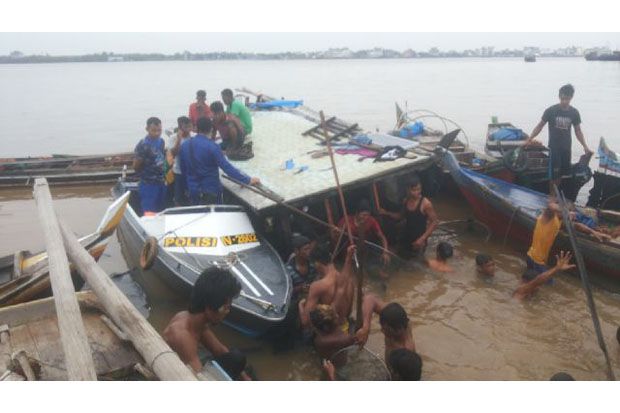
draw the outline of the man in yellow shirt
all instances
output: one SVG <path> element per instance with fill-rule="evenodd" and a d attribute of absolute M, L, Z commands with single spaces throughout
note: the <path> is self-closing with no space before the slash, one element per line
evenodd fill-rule
<path fill-rule="evenodd" d="M 533 234 L 531 245 L 527 253 L 526 262 L 528 271 L 523 276 L 524 279 L 529 281 L 538 275 L 548 270 L 547 263 L 550 251 L 562 225 L 561 216 L 561 210 L 558 204 L 554 201 L 550 200 L 547 207 L 537 219 Z"/>

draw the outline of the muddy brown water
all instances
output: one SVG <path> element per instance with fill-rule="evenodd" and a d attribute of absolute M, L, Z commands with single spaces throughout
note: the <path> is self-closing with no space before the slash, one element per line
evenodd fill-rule
<path fill-rule="evenodd" d="M 501 236 L 486 242 L 484 231 L 469 232 L 460 224 L 446 226 L 456 235 L 446 235 L 455 245 L 456 256 L 453 261 L 457 273 L 446 275 L 435 274 L 422 267 L 392 275 L 385 292 L 376 280 L 370 280 L 368 287 L 387 301 L 397 301 L 406 308 L 412 323 L 415 342 L 424 362 L 423 380 L 547 380 L 554 372 L 565 371 L 582 380 L 602 380 L 606 379 L 603 355 L 598 347 L 583 291 L 577 278 L 567 274 L 557 275 L 555 285 L 542 287 L 530 300 L 519 302 L 510 297 L 517 284 L 524 264 L 515 244 L 502 245 Z M 115 237 L 99 262 L 142 312 L 149 315 L 150 321 L 160 332 L 174 313 L 186 307 L 184 300 L 177 296 L 154 274 L 135 269 L 129 274 L 124 274 L 136 265 L 123 257 L 121 246 Z M 216 329 L 224 343 L 245 351 L 259 378 L 267 380 L 312 380 L 321 378 L 318 357 L 310 347 L 298 346 L 290 352 L 274 354 L 270 345 L 263 341 L 244 337 L 224 325 Z M 30 190 L 0 190 L 0 254 L 4 256 L 20 249 L 41 250 L 44 245 Z M 76 233 L 83 235 L 95 229 L 104 211 L 112 200 L 108 185 L 86 187 L 52 188 L 57 213 L 69 222 Z M 607 283 L 604 287 L 594 286 L 594 295 L 615 374 L 620 377 L 620 347 L 615 338 L 616 330 L 620 322 L 620 297 L 618 283 Z M 434 200 L 442 221 L 465 219 L 471 216 L 471 210 L 461 199 L 441 197 Z M 473 259 L 480 250 L 493 255 L 498 265 L 497 277 L 489 282 L 476 275 Z M 367 348 L 378 354 L 383 354 L 383 339 L 375 318 Z"/>

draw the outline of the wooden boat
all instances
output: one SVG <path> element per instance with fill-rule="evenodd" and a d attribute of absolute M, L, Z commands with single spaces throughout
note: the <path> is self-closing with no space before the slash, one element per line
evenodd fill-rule
<path fill-rule="evenodd" d="M 259 336 L 284 320 L 289 307 L 292 287 L 281 258 L 267 240 L 257 234 L 243 207 L 235 205 L 215 205 L 169 208 L 154 216 L 140 216 L 138 183 L 121 180 L 112 190 L 114 197 L 122 197 L 128 190 L 131 194 L 131 199 L 119 227 L 120 238 L 126 257 L 137 262 L 147 242 L 155 242 L 154 248 L 157 252 L 152 264 L 153 271 L 176 291 L 188 297 L 195 282 L 202 271 L 211 266 L 226 267 L 242 284 L 242 293 L 233 301 L 232 310 L 224 322 L 248 336 Z"/>
<path fill-rule="evenodd" d="M 588 61 L 620 61 L 620 51 L 614 51 L 613 52 L 605 53 L 593 52 L 587 53 L 584 58 Z"/>
<path fill-rule="evenodd" d="M 529 54 L 524 56 L 524 61 L 527 62 L 536 62 L 536 56 L 532 54 Z"/>
<path fill-rule="evenodd" d="M 546 206 L 548 201 L 547 195 L 526 188 L 484 175 L 460 166 L 452 153 L 444 149 L 449 146 L 449 141 L 452 136 L 448 136 L 436 150 L 444 166 L 448 169 L 463 195 L 471 206 L 477 219 L 485 223 L 495 234 L 515 241 L 524 248 L 529 247 L 536 220 L 539 215 Z M 577 242 L 589 269 L 613 278 L 620 278 L 620 243 L 616 241 L 602 243 L 587 235 L 578 232 Z M 570 250 L 570 243 L 567 234 L 562 231 L 558 236 L 554 245 L 556 249 Z M 584 208 L 586 213 L 594 212 Z"/>
<path fill-rule="evenodd" d="M 48 269 L 48 257 L 45 251 L 30 255 L 27 251 L 20 251 L 13 255 L 0 258 L 0 307 L 20 303 L 50 295 L 51 291 Z M 111 237 L 122 219 L 130 194 L 128 193 L 118 197 L 108 208 L 95 232 L 80 239 L 80 241 L 95 259 L 99 258 L 103 253 Z M 72 276 L 77 290 L 82 287 L 83 281 L 76 272 L 72 270 Z"/>
<path fill-rule="evenodd" d="M 594 183 L 590 193 L 587 206 L 595 208 L 604 208 L 616 210 L 620 210 L 620 154 L 613 151 L 607 146 L 605 139 L 601 136 L 598 149 L 599 163 L 599 169 L 593 173 Z"/>
<path fill-rule="evenodd" d="M 114 182 L 122 175 L 132 176 L 134 172 L 132 168 L 133 158 L 133 153 L 116 153 L 118 154 L 77 156 L 71 155 L 54 155 L 47 157 L 5 158 L 0 159 L 0 187 L 9 187 L 30 186 L 36 177 L 45 177 L 50 185 L 76 185 L 80 184 Z"/>
<path fill-rule="evenodd" d="M 494 159 L 501 161 L 506 168 L 511 174 L 506 181 L 514 183 L 544 192 L 548 189 L 549 169 L 549 149 L 543 146 L 532 146 L 528 148 L 523 148 L 528 136 L 510 122 L 494 122 L 488 124 L 485 142 L 485 153 Z M 508 135 L 513 135 L 512 139 L 497 139 L 503 131 Z"/>
<path fill-rule="evenodd" d="M 0 309 L 0 323 L 7 326 L 8 339 L 0 344 L 3 350 L 0 355 L 0 376 L 11 370 L 16 371 L 25 370 L 14 361 L 10 355 L 23 351 L 35 374 L 36 380 L 67 380 L 64 356 L 58 328 L 54 299 L 47 298 Z M 79 292 L 77 296 L 85 329 L 91 349 L 97 375 L 100 380 L 140 378 L 135 368 L 137 364 L 144 364 L 144 360 L 130 343 L 120 338 L 115 332 L 113 324 L 108 318 L 92 292 Z M 13 363 L 13 369 L 9 368 Z"/>

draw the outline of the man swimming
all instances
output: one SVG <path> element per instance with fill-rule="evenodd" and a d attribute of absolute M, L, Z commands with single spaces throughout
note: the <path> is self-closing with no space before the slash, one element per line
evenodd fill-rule
<path fill-rule="evenodd" d="M 450 273 L 454 272 L 454 268 L 448 264 L 448 260 L 453 256 L 453 249 L 452 245 L 447 242 L 440 242 L 436 248 L 436 257 L 427 260 L 427 264 L 431 270 L 438 272 L 446 273 Z"/>
<path fill-rule="evenodd" d="M 523 300 L 533 295 L 538 288 L 550 280 L 555 275 L 559 272 L 569 270 L 575 268 L 575 265 L 569 263 L 572 257 L 570 252 L 561 251 L 556 257 L 556 265 L 542 273 L 522 277 L 522 283 L 513 293 L 513 297 L 519 300 Z M 528 269 L 526 272 L 534 272 L 535 270 Z"/>
<path fill-rule="evenodd" d="M 477 272 L 480 275 L 486 277 L 494 277 L 496 270 L 496 266 L 495 262 L 491 256 L 486 254 L 478 254 L 475 259 Z"/>

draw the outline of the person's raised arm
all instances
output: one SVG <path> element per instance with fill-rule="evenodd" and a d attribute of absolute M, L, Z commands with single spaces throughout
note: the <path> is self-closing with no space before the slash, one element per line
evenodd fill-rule
<path fill-rule="evenodd" d="M 378 298 L 372 294 L 365 294 L 363 299 L 362 308 L 363 323 L 361 328 L 355 333 L 356 342 L 362 346 L 365 345 L 369 335 L 372 316 L 374 313 L 379 314 L 386 305 Z"/>
<path fill-rule="evenodd" d="M 540 274 L 532 280 L 518 287 L 513 294 L 514 297 L 521 299 L 525 298 L 535 292 L 538 288 L 544 284 L 558 272 L 575 268 L 575 265 L 569 263 L 572 257 L 571 253 L 569 252 L 560 251 L 560 255 L 556 255 L 556 265 L 550 269 Z"/>

